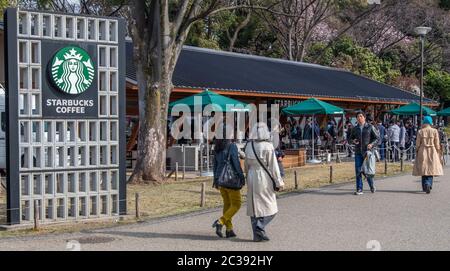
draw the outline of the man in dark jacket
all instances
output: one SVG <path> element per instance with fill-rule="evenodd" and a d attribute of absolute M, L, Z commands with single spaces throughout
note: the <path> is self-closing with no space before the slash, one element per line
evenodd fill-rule
<path fill-rule="evenodd" d="M 366 122 L 366 116 L 364 112 L 357 112 L 357 125 L 353 128 L 350 139 L 355 145 L 355 161 L 356 183 L 356 190 L 355 195 L 362 195 L 363 193 L 362 171 L 361 171 L 365 156 L 367 151 L 377 146 L 378 142 L 380 138 L 378 131 L 374 126 Z M 366 176 L 368 182 L 372 193 L 375 193 L 375 188 L 372 176 Z"/>
<path fill-rule="evenodd" d="M 312 140 L 312 127 L 310 119 L 309 121 L 308 119 L 304 128 L 303 136 L 303 140 Z"/>

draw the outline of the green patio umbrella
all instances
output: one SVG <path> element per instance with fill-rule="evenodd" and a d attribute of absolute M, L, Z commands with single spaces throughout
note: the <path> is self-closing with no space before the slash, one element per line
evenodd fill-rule
<path fill-rule="evenodd" d="M 321 114 L 332 115 L 336 114 L 343 115 L 345 110 L 341 108 L 314 98 L 312 98 L 307 100 L 286 108 L 281 111 L 284 113 L 290 115 L 313 115 L 312 138 L 314 139 L 314 132 L 315 127 L 314 114 Z M 318 163 L 321 162 L 315 159 L 314 148 L 314 140 L 312 142 L 312 159 L 308 162 L 313 163 Z"/>
<path fill-rule="evenodd" d="M 420 115 L 420 105 L 414 102 L 407 105 L 401 107 L 392 111 L 390 112 L 396 115 Z M 424 106 L 423 105 L 422 110 L 424 115 L 432 116 L 436 116 L 436 112 L 428 107 Z"/>
<path fill-rule="evenodd" d="M 341 108 L 314 98 L 312 98 L 307 100 L 286 108 L 282 110 L 282 112 L 291 115 L 304 115 L 325 114 L 329 115 L 336 114 L 344 114 L 344 109 Z"/>
<path fill-rule="evenodd" d="M 206 90 L 198 94 L 193 95 L 176 101 L 169 104 L 169 113 L 177 105 L 186 105 L 190 108 L 191 112 L 196 113 L 200 119 L 201 118 L 201 114 L 207 105 L 212 105 L 212 110 L 218 112 L 238 112 L 249 111 L 245 109 L 247 104 L 243 102 L 215 93 L 206 89 Z M 201 172 L 202 176 L 212 176 L 212 173 L 209 169 L 209 159 L 210 161 L 209 152 L 209 145 L 207 142 L 206 146 L 207 152 L 207 168 L 206 172 Z M 208 130 L 206 130 L 206 137 L 209 138 L 208 134 Z"/>
<path fill-rule="evenodd" d="M 448 108 L 443 110 L 437 113 L 438 116 L 450 116 L 450 107 Z"/>
<path fill-rule="evenodd" d="M 203 92 L 176 101 L 169 104 L 169 111 L 171 111 L 175 105 L 186 105 L 190 107 L 193 113 L 198 107 L 202 112 L 207 105 L 212 105 L 214 110 L 225 112 L 228 110 L 227 105 L 229 105 L 233 107 L 236 106 L 240 108 L 244 108 L 247 104 L 243 102 L 221 95 L 211 91 L 210 92 L 208 89 Z M 233 109 L 230 111 L 238 111 L 240 110 Z"/>

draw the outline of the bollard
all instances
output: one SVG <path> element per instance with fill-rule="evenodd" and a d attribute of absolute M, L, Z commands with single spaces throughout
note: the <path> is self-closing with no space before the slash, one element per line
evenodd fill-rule
<path fill-rule="evenodd" d="M 34 230 L 39 230 L 40 225 L 39 224 L 39 211 L 38 200 L 35 200 L 34 203 Z"/>
<path fill-rule="evenodd" d="M 206 183 L 203 182 L 201 188 L 201 200 L 200 207 L 205 207 L 206 203 Z"/>
<path fill-rule="evenodd" d="M 176 162 L 175 169 L 175 181 L 178 181 L 178 162 Z"/>
<path fill-rule="evenodd" d="M 135 196 L 135 201 L 136 215 L 136 219 L 140 219 L 139 203 L 139 193 L 136 193 Z"/>
<path fill-rule="evenodd" d="M 404 159 L 403 156 L 400 160 L 401 173 L 402 172 L 404 171 Z"/>
<path fill-rule="evenodd" d="M 385 157 L 385 175 L 387 175 L 388 171 L 388 159 L 389 158 Z"/>
<path fill-rule="evenodd" d="M 295 186 L 295 190 L 298 190 L 298 178 L 297 171 L 294 171 L 294 178 Z"/>
<path fill-rule="evenodd" d="M 391 152 L 389 148 L 387 146 L 386 149 L 386 160 L 390 161 L 391 159 Z"/>
<path fill-rule="evenodd" d="M 333 181 L 333 166 L 330 166 L 330 183 L 334 182 Z"/>
<path fill-rule="evenodd" d="M 183 145 L 182 145 L 183 161 L 183 175 L 182 179 L 185 180 L 186 162 L 185 146 Z"/>

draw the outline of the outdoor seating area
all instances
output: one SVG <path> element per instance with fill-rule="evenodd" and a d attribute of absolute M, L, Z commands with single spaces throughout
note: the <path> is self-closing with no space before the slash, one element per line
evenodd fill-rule
<path fill-rule="evenodd" d="M 377 127 L 380 120 L 387 131 L 390 120 L 410 122 L 411 127 L 418 127 L 417 116 L 410 112 L 418 111 L 419 96 L 415 93 L 406 91 L 342 70 L 316 65 L 257 56 L 184 46 L 174 74 L 174 88 L 170 97 L 168 125 L 167 156 L 166 164 L 168 174 L 175 170 L 177 165 L 180 171 L 184 170 L 199 175 L 210 175 L 213 168 L 214 140 L 204 133 L 200 139 L 194 139 L 194 132 L 192 127 L 191 138 L 174 139 L 170 134 L 170 126 L 181 117 L 171 114 L 173 108 L 189 108 L 194 115 L 188 117 L 190 122 L 199 121 L 202 128 L 206 123 L 210 124 L 212 117 L 195 115 L 206 110 L 227 112 L 227 104 L 241 109 L 232 112 L 236 115 L 245 114 L 245 130 L 233 133 L 242 151 L 248 139 L 250 129 L 248 120 L 249 112 L 241 112 L 248 104 L 261 105 L 278 105 L 280 120 L 279 148 L 284 152 L 283 166 L 288 167 L 299 167 L 313 163 L 326 163 L 344 161 L 353 161 L 353 145 L 348 140 L 349 133 L 356 123 L 355 113 L 359 110 L 365 111 Z M 137 82 L 135 63 L 127 61 L 127 116 L 138 123 L 137 100 Z M 414 132 L 410 132 L 409 146 L 405 148 L 386 141 L 379 148 L 391 160 L 397 153 L 404 152 L 404 159 L 413 160 L 413 137 Z M 127 136 L 129 156 L 128 168 L 131 169 L 136 156 L 138 125 L 133 125 Z M 436 121 L 442 117 L 433 110 L 439 103 L 424 97 L 423 102 L 424 110 L 433 115 Z M 127 59 L 132 59 L 132 42 L 126 42 Z M 196 151 L 195 155 L 190 154 L 181 152 L 182 146 Z M 285 71 L 278 76 L 271 76 L 281 70 Z M 215 63 L 224 63 L 219 68 Z M 326 77 L 330 80 L 320 80 Z"/>
<path fill-rule="evenodd" d="M 282 162 L 284 168 L 290 168 L 301 167 L 307 164 L 316 164 L 347 161 L 352 161 L 354 156 L 353 145 L 348 139 L 350 131 L 356 124 L 347 110 L 317 99 L 312 98 L 281 110 L 282 117 L 279 148 L 284 154 Z M 384 127 L 383 143 L 378 146 L 378 151 L 381 155 L 379 160 L 388 162 L 411 161 L 415 160 L 415 136 L 417 124 L 412 124 L 418 119 L 413 117 L 419 114 L 419 104 L 412 103 L 386 113 L 382 115 L 385 120 L 379 124 L 369 116 L 369 121 L 380 129 L 379 125 Z M 167 151 L 167 172 L 172 174 L 175 170 L 194 173 L 200 176 L 207 176 L 212 174 L 214 155 L 214 140 L 205 136 L 200 140 L 178 140 L 169 145 Z M 213 103 L 217 110 L 227 112 L 225 103 L 245 107 L 245 103 L 207 90 L 199 94 L 190 96 L 179 101 L 173 102 L 170 106 L 170 111 L 178 104 L 186 105 L 195 112 Z M 406 126 L 403 137 L 407 137 L 406 142 L 400 145 L 390 140 L 390 131 L 392 125 Z M 243 152 L 248 139 L 249 126 L 247 122 L 247 129 L 244 133 L 247 137 L 239 139 L 238 147 Z M 424 114 L 437 117 L 437 113 L 424 105 Z M 448 153 L 448 139 L 442 139 L 445 152 Z M 202 125 L 208 122 L 208 118 L 202 117 Z M 203 104 L 197 104 L 200 100 Z M 234 134 L 238 134 L 235 129 Z M 350 116 L 347 120 L 346 116 Z"/>
<path fill-rule="evenodd" d="M 348 139 L 351 129 L 355 126 L 354 109 L 345 109 L 314 98 L 313 98 L 288 106 L 280 107 L 281 120 L 279 148 L 284 154 L 282 163 L 285 168 L 303 167 L 307 164 L 315 164 L 348 161 L 352 161 L 354 155 L 353 144 Z M 415 135 L 418 127 L 417 118 L 420 112 L 420 105 L 414 102 L 389 111 L 379 112 L 376 120 L 371 115 L 368 120 L 380 129 L 380 125 L 384 126 L 383 141 L 377 148 L 380 154 L 380 160 L 389 162 L 408 161 L 413 161 L 415 157 Z M 176 140 L 171 136 L 168 141 L 166 165 L 167 173 L 171 174 L 176 171 L 189 172 L 199 176 L 212 176 L 214 156 L 214 139 L 205 134 L 199 139 L 184 139 Z M 235 130 L 234 134 L 240 150 L 243 151 L 248 140 L 249 130 L 247 103 L 207 90 L 170 103 L 170 112 L 175 108 L 189 108 L 195 116 L 190 118 L 192 124 L 196 117 L 201 123 L 201 127 L 210 127 L 212 119 L 198 114 L 207 108 L 213 111 L 233 113 L 234 118 L 237 118 L 237 113 L 244 113 L 246 117 L 246 131 Z M 438 113 L 427 106 L 423 106 L 423 114 L 432 116 L 443 123 L 444 117 L 449 115 L 449 108 Z M 392 125 L 394 131 L 398 125 L 398 131 L 404 131 L 403 144 L 391 141 L 389 132 Z M 128 168 L 132 169 L 137 156 L 137 152 L 130 149 Z M 448 138 L 442 138 L 445 153 L 448 153 Z M 136 136 L 137 124 L 134 128 L 129 138 Z M 178 118 L 172 118 L 172 124 Z M 170 129 L 167 134 L 172 134 Z"/>
<path fill-rule="evenodd" d="M 291 168 L 302 167 L 308 164 L 317 164 L 352 161 L 354 156 L 354 146 L 348 139 L 349 133 L 356 123 L 354 117 L 354 110 L 341 108 L 330 103 L 312 98 L 290 106 L 281 107 L 281 125 L 279 147 L 284 156 L 282 162 L 283 168 Z M 390 162 L 408 161 L 412 162 L 415 158 L 415 135 L 417 131 L 417 118 L 420 106 L 414 102 L 387 112 L 380 112 L 376 121 L 371 116 L 369 121 L 380 129 L 380 125 L 384 126 L 383 141 L 377 148 L 380 155 L 380 160 Z M 202 139 L 186 139 L 176 140 L 172 138 L 168 142 L 166 163 L 167 174 L 172 175 L 177 171 L 197 176 L 212 176 L 214 156 L 214 140 L 204 133 Z M 190 108 L 194 114 L 198 111 L 202 111 L 209 105 L 213 105 L 212 109 L 226 113 L 227 105 L 245 108 L 246 103 L 208 90 L 199 93 L 174 102 L 170 104 L 170 111 L 177 105 L 186 106 Z M 399 144 L 390 140 L 390 130 L 396 130 L 392 126 L 398 124 L 399 129 L 404 126 L 405 140 L 404 144 Z M 444 117 L 449 115 L 448 109 L 437 113 L 430 108 L 423 106 L 423 113 L 442 121 Z M 249 129 L 247 121 L 245 130 L 236 141 L 240 150 L 244 151 L 248 138 Z M 449 143 L 447 138 L 443 138 L 444 155 L 448 155 Z M 212 119 L 202 116 L 200 120 L 203 128 Z M 137 153 L 130 150 L 130 161 L 135 160 Z M 131 169 L 134 164 L 130 162 L 127 167 Z M 249 111 L 242 110 L 248 118 Z M 233 135 L 237 136 L 239 131 L 235 130 Z"/>

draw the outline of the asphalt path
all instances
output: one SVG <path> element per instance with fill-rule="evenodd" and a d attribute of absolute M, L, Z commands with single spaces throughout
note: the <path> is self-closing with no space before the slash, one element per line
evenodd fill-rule
<path fill-rule="evenodd" d="M 235 229 L 238 237 L 234 239 L 221 239 L 216 236 L 211 226 L 213 221 L 220 216 L 221 210 L 217 209 L 186 215 L 144 222 L 136 224 L 70 234 L 57 234 L 33 237 L 4 238 L 0 240 L 0 250 L 124 250 L 193 251 L 229 251 L 242 250 L 247 251 L 270 250 L 280 251 L 293 250 L 450 250 L 450 168 L 445 168 L 445 176 L 436 178 L 432 193 L 428 195 L 421 191 L 420 178 L 405 175 L 376 181 L 377 193 L 371 194 L 365 182 L 365 194 L 361 196 L 354 196 L 354 183 L 308 190 L 300 193 L 292 193 L 281 197 L 278 201 L 280 211 L 272 223 L 268 226 L 267 232 L 272 241 L 261 243 L 252 242 L 250 221 L 246 214 L 245 204 L 234 219 Z"/>

